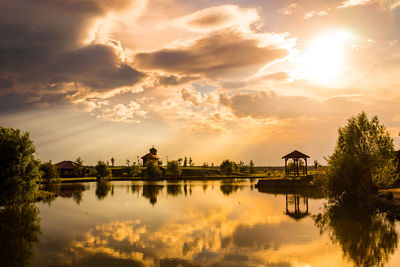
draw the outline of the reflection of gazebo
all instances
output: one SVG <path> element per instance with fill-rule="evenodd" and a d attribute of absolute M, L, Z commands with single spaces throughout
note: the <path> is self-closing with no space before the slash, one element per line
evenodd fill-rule
<path fill-rule="evenodd" d="M 296 150 L 294 150 L 294 151 L 281 158 L 284 159 L 285 159 L 285 174 L 287 175 L 289 172 L 287 166 L 287 161 L 290 159 L 292 159 L 294 164 L 294 174 L 298 176 L 299 174 L 300 176 L 299 167 L 299 160 L 302 159 L 305 161 L 305 164 L 302 171 L 303 171 L 303 175 L 307 175 L 307 158 L 311 158 L 309 156 L 302 153 Z"/>
<path fill-rule="evenodd" d="M 287 215 L 296 220 L 299 220 L 309 215 L 308 208 L 308 197 L 306 196 L 294 195 L 290 195 L 286 194 L 286 215 Z M 299 204 L 302 203 L 302 205 Z"/>

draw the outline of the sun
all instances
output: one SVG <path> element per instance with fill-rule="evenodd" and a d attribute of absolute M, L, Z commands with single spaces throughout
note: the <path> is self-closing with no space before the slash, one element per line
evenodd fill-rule
<path fill-rule="evenodd" d="M 305 78 L 316 83 L 327 85 L 334 83 L 339 79 L 343 72 L 343 68 L 347 57 L 346 52 L 350 42 L 353 38 L 353 36 L 350 32 L 343 30 L 334 30 L 325 33 L 312 40 L 308 46 L 303 58 L 303 69 Z"/>

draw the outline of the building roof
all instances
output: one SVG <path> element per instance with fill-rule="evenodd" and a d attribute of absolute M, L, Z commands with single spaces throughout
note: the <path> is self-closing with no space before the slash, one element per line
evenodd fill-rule
<path fill-rule="evenodd" d="M 161 159 L 159 157 L 153 154 L 149 153 L 145 155 L 141 158 L 144 159 L 152 159 L 156 160 Z"/>
<path fill-rule="evenodd" d="M 304 154 L 303 153 L 298 151 L 299 150 L 294 150 L 294 151 L 282 157 L 283 158 L 311 158 L 308 155 Z"/>
<path fill-rule="evenodd" d="M 62 161 L 54 165 L 59 169 L 73 169 L 75 164 L 74 162 L 70 161 Z"/>

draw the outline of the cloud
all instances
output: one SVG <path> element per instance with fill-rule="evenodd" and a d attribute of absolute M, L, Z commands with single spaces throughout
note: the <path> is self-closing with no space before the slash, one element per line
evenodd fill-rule
<path fill-rule="evenodd" d="M 326 16 L 330 14 L 328 13 L 332 10 L 329 8 L 325 8 L 327 9 L 317 10 L 312 10 L 305 13 L 303 18 L 307 20 L 308 19 L 312 18 L 316 16 Z"/>
<path fill-rule="evenodd" d="M 101 115 L 97 115 L 97 117 L 108 121 L 115 122 L 138 123 L 140 123 L 140 120 L 136 117 L 142 117 L 142 118 L 146 116 L 147 112 L 141 109 L 141 107 L 139 103 L 132 101 L 127 105 L 119 104 L 114 105 L 112 108 L 107 108 L 103 109 Z"/>
<path fill-rule="evenodd" d="M 333 115 L 339 105 L 341 108 L 341 112 L 347 112 L 350 110 L 354 110 L 358 111 L 359 105 L 354 101 L 352 96 L 348 97 L 344 96 L 333 97 L 320 101 L 302 96 L 279 96 L 274 92 L 267 93 L 263 91 L 254 91 L 256 92 L 242 93 L 240 92 L 231 96 L 224 94 L 220 94 L 219 99 L 220 104 L 230 108 L 234 115 L 240 118 L 247 117 L 251 117 L 255 119 L 265 119 L 269 118 L 286 119 L 291 119 L 301 117 L 319 117 L 322 115 Z"/>
<path fill-rule="evenodd" d="M 165 72 L 189 75 L 203 74 L 208 77 L 215 78 L 235 74 L 241 76 L 252 73 L 267 64 L 277 60 L 282 59 L 288 55 L 288 50 L 268 42 L 276 40 L 276 36 L 267 34 L 259 36 L 249 36 L 237 30 L 228 30 L 215 32 L 193 42 L 191 45 L 168 49 L 164 49 L 147 53 L 140 53 L 136 55 L 135 62 L 140 68 L 165 71 Z"/>
<path fill-rule="evenodd" d="M 241 8 L 237 6 L 233 5 L 223 5 L 219 6 L 207 8 L 197 11 L 189 15 L 177 19 L 172 23 L 179 27 L 183 27 L 189 30 L 194 31 L 201 31 L 220 30 L 224 28 L 233 27 L 231 26 L 240 27 L 246 30 L 252 24 L 260 20 L 257 10 L 253 8 Z"/>
<path fill-rule="evenodd" d="M 196 80 L 200 78 L 197 76 L 183 76 L 179 77 L 174 75 L 163 75 L 156 77 L 156 86 L 175 86 L 185 84 Z"/>
<path fill-rule="evenodd" d="M 182 99 L 186 101 L 191 102 L 193 105 L 198 106 L 201 104 L 201 94 L 193 90 L 182 89 L 181 93 L 182 95 Z"/>
<path fill-rule="evenodd" d="M 299 6 L 295 3 L 292 3 L 288 6 L 283 8 L 278 10 L 278 11 L 284 15 L 291 15 L 297 11 L 298 7 Z"/>
<path fill-rule="evenodd" d="M 343 2 L 342 2 L 340 6 L 337 8 L 345 8 L 364 5 L 370 4 L 376 2 L 375 0 L 347 0 Z"/>
<path fill-rule="evenodd" d="M 79 91 L 82 87 L 86 90 L 99 91 L 111 90 L 123 86 L 132 86 L 140 81 L 144 74 L 132 68 L 124 57 L 122 48 L 118 41 L 107 38 L 107 33 L 99 39 L 99 33 L 95 32 L 97 23 L 111 13 L 120 11 L 135 3 L 131 0 L 111 1 L 81 0 L 71 1 L 62 1 L 40 0 L 34 2 L 20 0 L 0 2 L 0 67 L 0 94 L 13 93 L 55 94 L 57 93 L 66 95 L 70 90 Z"/>

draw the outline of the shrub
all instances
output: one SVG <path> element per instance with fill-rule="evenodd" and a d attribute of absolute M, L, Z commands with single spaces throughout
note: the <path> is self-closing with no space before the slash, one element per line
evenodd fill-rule
<path fill-rule="evenodd" d="M 182 172 L 180 166 L 179 168 L 179 163 L 176 161 L 169 161 L 167 164 L 167 175 L 169 175 L 178 178 L 181 174 Z"/>
<path fill-rule="evenodd" d="M 161 177 L 161 173 L 160 169 L 158 165 L 158 162 L 156 161 L 150 160 L 152 161 L 148 161 L 145 165 L 145 177 L 148 178 L 159 178 Z"/>
<path fill-rule="evenodd" d="M 104 161 L 98 161 L 98 163 L 95 167 L 96 171 L 96 174 L 97 178 L 101 178 L 110 177 L 111 175 L 111 171 L 108 166 Z"/>

